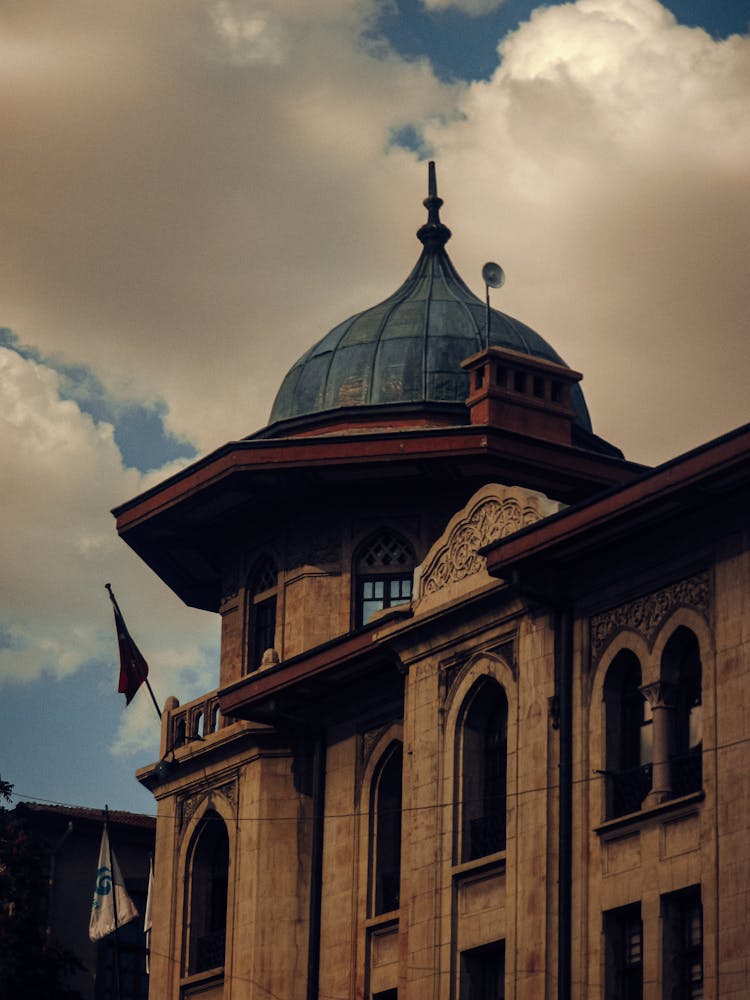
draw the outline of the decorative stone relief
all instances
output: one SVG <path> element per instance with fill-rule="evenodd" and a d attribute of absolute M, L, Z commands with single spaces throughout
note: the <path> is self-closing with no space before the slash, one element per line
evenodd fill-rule
<path fill-rule="evenodd" d="M 210 808 L 214 794 L 222 794 L 236 812 L 237 804 L 237 783 L 233 780 L 215 788 L 209 789 L 203 789 L 181 797 L 178 802 L 178 827 L 180 831 L 188 824 L 199 807 L 206 801 Z"/>
<path fill-rule="evenodd" d="M 710 578 L 706 571 L 636 599 L 620 606 L 592 616 L 590 620 L 590 637 L 592 662 L 596 661 L 615 634 L 626 627 L 641 633 L 650 646 L 659 629 L 668 616 L 679 607 L 690 607 L 708 617 L 710 597 Z"/>
<path fill-rule="evenodd" d="M 377 743 L 388 728 L 388 725 L 383 725 L 362 733 L 360 745 L 360 758 L 363 772 Z"/>
<path fill-rule="evenodd" d="M 486 559 L 477 552 L 480 548 L 516 532 L 562 509 L 563 505 L 549 499 L 543 494 L 497 484 L 491 484 L 479 490 L 465 507 L 452 518 L 442 535 L 431 548 L 424 561 L 415 573 L 415 607 L 441 603 L 492 581 L 486 571 Z"/>

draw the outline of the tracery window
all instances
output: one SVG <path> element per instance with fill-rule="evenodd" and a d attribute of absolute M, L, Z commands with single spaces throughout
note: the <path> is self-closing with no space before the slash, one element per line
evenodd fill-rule
<path fill-rule="evenodd" d="M 247 671 L 252 672 L 260 666 L 265 652 L 275 647 L 278 588 L 278 575 L 276 565 L 269 555 L 264 555 L 255 564 L 248 581 L 248 626 Z"/>
<path fill-rule="evenodd" d="M 653 714 L 649 704 L 641 692 L 641 665 L 636 655 L 630 650 L 624 649 L 617 654 L 608 670 L 604 685 L 606 725 L 606 745 L 607 817 L 612 818 L 639 810 L 651 788 L 653 740 Z"/>
<path fill-rule="evenodd" d="M 399 741 L 390 746 L 379 764 L 372 785 L 370 811 L 370 915 L 375 916 L 399 909 L 400 895 L 402 786 L 403 748 Z"/>
<path fill-rule="evenodd" d="M 459 717 L 457 748 L 459 763 L 459 856 L 462 863 L 504 850 L 506 837 L 507 739 L 508 704 L 505 693 L 497 681 L 484 677 L 470 692 Z"/>
<path fill-rule="evenodd" d="M 367 540 L 360 548 L 355 559 L 354 574 L 355 580 L 354 623 L 355 627 L 366 625 L 377 611 L 410 602 L 412 595 L 412 580 L 415 561 L 414 551 L 409 543 L 390 530 L 382 530 Z"/>
<path fill-rule="evenodd" d="M 229 859 L 229 841 L 225 823 L 215 811 L 207 811 L 195 839 L 189 870 L 188 972 L 192 974 L 223 966 L 224 961 L 226 934 Z"/>

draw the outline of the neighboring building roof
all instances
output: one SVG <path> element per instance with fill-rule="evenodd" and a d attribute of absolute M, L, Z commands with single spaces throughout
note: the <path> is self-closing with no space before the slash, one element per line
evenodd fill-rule
<path fill-rule="evenodd" d="M 48 818 L 78 819 L 102 824 L 104 817 L 104 810 L 82 807 L 24 801 L 17 804 L 16 811 L 20 814 L 26 813 Z M 112 824 L 137 827 L 148 830 L 154 830 L 156 825 L 156 818 L 150 815 L 133 813 L 124 811 L 110 810 L 108 814 L 108 820 Z"/>
<path fill-rule="evenodd" d="M 296 362 L 285 377 L 274 402 L 270 418 L 271 433 L 285 433 L 285 425 L 276 431 L 275 424 L 354 407 L 401 407 L 405 404 L 423 404 L 431 407 L 457 408 L 461 415 L 470 384 L 461 362 L 485 348 L 487 315 L 486 305 L 463 282 L 444 249 L 451 232 L 438 218 L 442 200 L 438 197 L 433 162 L 429 165 L 428 222 L 416 233 L 424 247 L 416 266 L 401 287 L 381 303 L 352 316 L 335 327 Z M 515 318 L 491 309 L 489 345 L 513 350 L 564 365 L 559 355 L 539 334 Z M 591 423 L 582 392 L 577 385 L 571 390 L 576 425 L 591 432 Z"/>

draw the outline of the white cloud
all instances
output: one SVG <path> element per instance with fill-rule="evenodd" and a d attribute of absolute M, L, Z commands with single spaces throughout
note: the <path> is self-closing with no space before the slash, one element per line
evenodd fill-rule
<path fill-rule="evenodd" d="M 500 259 L 509 278 L 495 303 L 535 326 L 583 375 L 596 430 L 644 462 L 662 460 L 748 419 L 745 329 L 750 300 L 746 271 L 750 225 L 750 38 L 736 36 L 721 42 L 681 25 L 655 0 L 588 0 L 541 8 L 501 45 L 502 60 L 492 80 L 466 85 L 441 85 L 425 61 L 405 61 L 361 31 L 372 24 L 378 5 L 367 0 L 179 0 L 106 0 L 100 3 L 38 1 L 5 6 L 0 37 L 0 112 L 11 140 L 0 146 L 3 322 L 41 352 L 92 367 L 119 399 L 167 400 L 171 429 L 206 449 L 262 426 L 284 373 L 298 356 L 341 319 L 389 294 L 408 272 L 420 248 L 413 234 L 424 219 L 425 170 L 408 151 L 388 148 L 392 129 L 416 124 L 436 151 L 444 220 L 455 232 L 448 249 L 468 283 L 481 293 L 480 268 L 486 259 Z M 162 468 L 147 479 L 124 467 L 109 425 L 95 423 L 59 393 L 54 371 L 2 350 L 0 458 L 4 472 L 0 624 L 0 676 L 15 680 L 72 673 L 91 658 L 117 658 L 104 582 L 112 581 L 137 641 L 159 675 L 158 694 L 189 698 L 217 683 L 214 619 L 184 608 L 117 538 L 109 509 L 167 474 Z M 127 753 L 151 726 L 149 702 L 138 702 L 125 716 L 117 747 Z"/>
<path fill-rule="evenodd" d="M 584 388 L 598 432 L 625 447 L 630 458 L 659 461 L 748 420 L 744 332 L 750 297 L 745 271 L 750 204 L 745 168 L 750 157 L 750 38 L 735 36 L 719 43 L 700 30 L 680 26 L 656 0 L 583 0 L 540 9 L 501 45 L 502 62 L 491 81 L 474 83 L 463 105 L 463 122 L 427 129 L 426 138 L 437 151 L 451 220 L 460 220 L 452 246 L 468 264 L 466 274 L 478 273 L 483 258 L 500 258 L 509 276 L 498 304 L 529 322 L 557 347 L 569 363 L 585 372 Z"/>
<path fill-rule="evenodd" d="M 149 481 L 123 465 L 109 424 L 96 424 L 73 403 L 59 398 L 57 374 L 53 370 L 0 347 L 0 465 L 4 471 L 4 502 L 0 572 L 0 619 L 4 640 L 0 646 L 0 681 L 31 682 L 46 673 L 58 677 L 69 675 L 91 660 L 111 664 L 111 682 L 114 687 L 119 663 L 111 607 L 103 584 L 113 582 L 134 635 L 159 679 L 160 697 L 193 689 L 192 678 L 202 671 L 201 683 L 209 688 L 215 671 L 206 672 L 206 661 L 212 655 L 218 628 L 215 617 L 185 609 L 145 568 L 117 538 L 109 509 L 117 502 L 140 491 Z"/>

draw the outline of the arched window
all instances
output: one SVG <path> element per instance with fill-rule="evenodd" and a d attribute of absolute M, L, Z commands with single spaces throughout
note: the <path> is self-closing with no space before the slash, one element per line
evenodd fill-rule
<path fill-rule="evenodd" d="M 682 625 L 675 631 L 666 644 L 661 661 L 661 679 L 671 685 L 674 690 L 671 731 L 668 737 L 669 754 L 671 762 L 671 779 L 672 793 L 677 796 L 700 790 L 702 783 L 702 671 L 699 646 L 695 633 Z"/>
<path fill-rule="evenodd" d="M 224 822 L 217 813 L 209 810 L 204 818 L 195 840 L 189 872 L 189 887 L 188 970 L 191 974 L 223 966 L 225 952 L 229 858 L 229 844 L 227 831 Z"/>
<path fill-rule="evenodd" d="M 370 809 L 370 914 L 375 916 L 398 909 L 400 896 L 401 836 L 403 749 L 401 743 L 395 743 L 387 750 L 376 771 L 372 785 Z"/>
<path fill-rule="evenodd" d="M 375 612 L 385 608 L 407 603 L 411 600 L 413 571 L 415 563 L 414 551 L 408 542 L 389 530 L 383 530 L 368 539 L 360 548 L 355 559 L 354 572 L 355 582 L 354 623 L 357 628 L 368 623 Z"/>
<path fill-rule="evenodd" d="M 460 860 L 464 863 L 505 849 L 506 836 L 507 728 L 508 707 L 506 695 L 501 686 L 491 678 L 483 678 L 469 695 L 460 718 L 457 746 L 459 755 L 460 795 Z"/>
<path fill-rule="evenodd" d="M 639 810 L 651 787 L 651 770 L 653 739 L 653 717 L 651 707 L 641 692 L 642 675 L 640 661 L 632 651 L 623 649 L 614 659 L 607 673 L 604 685 L 606 726 L 607 817 L 612 818 Z"/>
<path fill-rule="evenodd" d="M 278 583 L 278 575 L 276 565 L 270 557 L 265 555 L 256 562 L 248 581 L 248 628 L 247 671 L 252 672 L 260 666 L 265 652 L 275 647 Z"/>

